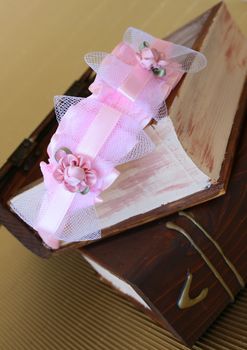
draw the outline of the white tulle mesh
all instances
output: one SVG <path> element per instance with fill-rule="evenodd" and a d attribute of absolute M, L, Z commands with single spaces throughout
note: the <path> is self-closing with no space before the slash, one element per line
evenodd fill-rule
<path fill-rule="evenodd" d="M 44 183 L 43 182 L 38 185 L 37 185 L 11 199 L 10 204 L 10 206 L 15 213 L 22 218 L 22 220 L 26 222 L 29 226 L 34 227 L 41 207 L 42 199 L 45 194 L 46 190 L 45 189 Z M 30 202 L 31 204 L 31 211 L 30 208 Z"/>
<path fill-rule="evenodd" d="M 92 95 L 87 98 L 81 98 L 70 96 L 59 96 L 55 98 L 55 111 L 58 122 L 59 120 L 59 125 L 56 131 L 53 135 L 47 149 L 48 151 L 49 159 L 54 160 L 54 156 L 56 151 L 60 148 L 65 147 L 74 152 L 78 144 L 83 137 L 87 129 L 92 121 L 94 117 L 99 111 L 99 101 Z"/>
<path fill-rule="evenodd" d="M 54 234 L 53 238 L 67 242 L 85 241 L 98 239 L 101 237 L 101 233 L 95 207 L 92 206 L 87 208 L 79 209 L 80 206 L 78 202 L 82 200 L 80 197 L 75 199 L 74 203 L 66 215 L 64 219 L 65 224 L 63 229 Z M 10 204 L 11 209 L 25 222 L 36 230 L 37 216 L 42 215 L 41 208 L 44 198 L 47 194 L 44 183 L 43 182 L 35 186 L 11 199 Z M 30 210 L 30 203 L 32 203 L 32 210 Z M 42 210 L 45 210 L 44 206 Z"/>
<path fill-rule="evenodd" d="M 141 44 L 144 42 L 149 42 L 147 43 L 152 44 L 154 40 L 154 37 L 151 35 L 141 30 L 131 27 L 129 27 L 125 32 L 123 36 L 123 41 L 127 43 L 133 47 L 135 51 L 139 51 L 140 45 Z"/>
<path fill-rule="evenodd" d="M 77 202 L 83 200 L 83 199 L 77 196 L 73 205 L 67 213 L 64 219 L 65 224 L 62 231 L 57 231 L 53 238 L 67 242 L 74 242 L 91 240 L 95 240 L 101 238 L 101 233 L 99 221 L 95 207 L 93 206 L 81 209 Z"/>
<path fill-rule="evenodd" d="M 154 144 L 149 137 L 144 131 L 141 131 L 137 136 L 137 143 L 134 147 L 127 155 L 120 159 L 117 163 L 117 165 L 123 164 L 134 160 L 139 159 L 145 155 L 146 155 L 150 153 L 154 150 L 155 146 Z"/>
<path fill-rule="evenodd" d="M 67 111 L 70 106 L 75 105 L 85 99 L 83 98 L 78 97 L 61 95 L 59 96 L 55 96 L 54 99 L 55 112 L 57 121 L 60 122 L 60 121 Z"/>
<path fill-rule="evenodd" d="M 207 65 L 207 61 L 204 55 L 200 53 L 184 47 L 178 45 L 174 45 L 174 47 L 170 56 L 169 55 L 169 59 L 177 63 L 177 64 L 172 67 L 172 63 L 171 62 L 171 66 L 174 70 L 184 72 L 195 73 L 201 70 Z"/>
<path fill-rule="evenodd" d="M 84 59 L 88 66 L 90 67 L 97 73 L 101 64 L 101 63 L 103 60 L 108 54 L 104 52 L 93 52 L 86 54 L 84 57 Z"/>
<path fill-rule="evenodd" d="M 56 104 L 58 100 L 58 108 L 55 104 L 55 110 L 56 116 L 60 124 L 56 132 L 56 137 L 55 142 L 57 147 L 58 137 L 61 133 L 61 147 L 67 147 L 73 151 L 84 135 L 95 116 L 99 111 L 100 107 L 103 105 L 93 95 L 87 98 L 79 98 L 71 96 L 60 96 L 55 102 Z M 66 112 L 66 118 L 64 119 L 65 114 Z"/>
<path fill-rule="evenodd" d="M 143 130 L 138 133 L 132 130 L 125 130 L 120 127 L 116 127 L 113 134 L 109 137 L 98 156 L 106 161 L 110 161 L 115 166 L 131 161 L 138 159 L 152 152 L 155 146 L 151 140 Z M 132 139 L 132 143 L 126 144 L 126 138 Z M 115 144 L 114 148 L 113 149 L 112 144 Z M 122 150 L 125 149 L 125 152 Z"/>
<path fill-rule="evenodd" d="M 158 112 L 155 112 L 153 119 L 156 119 L 154 120 L 158 121 L 167 116 L 168 116 L 168 110 L 165 102 L 164 100 L 161 104 L 161 105 L 158 106 L 157 111 Z"/>

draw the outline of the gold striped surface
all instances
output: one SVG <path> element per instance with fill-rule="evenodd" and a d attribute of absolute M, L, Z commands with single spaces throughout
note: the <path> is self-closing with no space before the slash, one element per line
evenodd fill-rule
<path fill-rule="evenodd" d="M 153 323 L 149 318 L 136 309 L 127 301 L 118 295 L 115 291 L 98 280 L 94 272 L 77 252 L 67 252 L 66 254 L 54 257 L 47 261 L 35 257 L 23 248 L 22 261 L 17 261 L 14 254 L 6 269 L 1 268 L 0 311 L 0 350 L 31 350 L 56 349 L 63 350 L 88 349 L 112 350 L 125 349 L 142 350 L 146 349 L 153 350 L 163 349 L 173 350 L 186 349 L 188 348 L 178 343 L 169 333 Z M 247 290 L 243 290 L 238 297 L 236 302 L 228 307 L 214 324 L 192 349 L 196 350 L 239 350 L 247 349 Z M 19 249 L 19 243 L 12 241 L 12 247 Z M 11 251 L 6 253 L 11 257 Z"/>
<path fill-rule="evenodd" d="M 87 51 L 98 50 L 109 51 L 120 39 L 122 33 L 129 26 L 136 26 L 157 36 L 165 36 L 218 2 L 217 0 L 67 0 L 11 0 L 0 2 L 0 65 L 1 69 L 0 108 L 0 165 L 26 136 L 28 136 L 49 111 L 52 106 L 53 96 L 63 93 L 73 81 L 79 77 L 86 67 L 81 58 Z M 160 350 L 167 350 L 187 349 L 164 331 L 107 286 L 98 281 L 94 273 L 77 252 L 69 252 L 46 261 L 40 259 L 29 252 L 8 233 L 4 228 L 0 228 L 0 350 L 94 350 Z M 194 347 L 195 350 L 247 350 L 247 291 L 243 291 L 235 303 L 226 310 L 214 325 Z M 243 0 L 226 0 L 230 11 L 242 30 L 247 34 L 247 2 Z"/>

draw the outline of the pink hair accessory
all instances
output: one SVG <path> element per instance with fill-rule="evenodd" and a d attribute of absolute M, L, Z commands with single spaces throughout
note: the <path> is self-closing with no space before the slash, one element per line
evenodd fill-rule
<path fill-rule="evenodd" d="M 49 164 L 41 162 L 41 168 L 47 193 L 41 200 L 39 216 L 33 225 L 46 243 L 53 248 L 57 248 L 57 239 L 69 242 L 99 237 L 100 227 L 94 206 L 101 201 L 100 194 L 110 186 L 120 175 L 115 166 L 140 157 L 152 151 L 154 146 L 142 129 L 138 119 L 100 101 L 93 95 L 86 99 L 76 99 L 64 96 L 56 99 L 56 110 L 60 123 L 48 146 Z M 87 222 L 83 221 L 83 227 L 77 227 L 76 222 L 82 221 L 86 214 Z M 60 113 L 59 105 L 65 104 L 69 107 Z M 72 220 L 74 228 L 69 224 Z M 90 216 L 87 212 L 90 207 Z"/>
<path fill-rule="evenodd" d="M 206 63 L 205 57 L 201 54 L 188 48 L 154 38 L 149 34 L 133 28 L 128 28 L 124 35 L 123 40 L 110 54 L 99 52 L 90 53 L 85 56 L 86 61 L 97 73 L 95 81 L 90 87 L 92 95 L 85 99 L 67 96 L 59 96 L 55 98 L 55 110 L 59 125 L 48 146 L 48 163 L 42 162 L 40 166 L 44 179 L 43 191 L 35 191 L 25 197 L 25 201 L 34 201 L 39 213 L 34 217 L 33 213 L 27 212 L 23 213 L 24 204 L 19 201 L 15 211 L 38 232 L 46 244 L 54 249 L 59 247 L 60 241 L 71 242 L 98 239 L 101 235 L 100 231 L 101 225 L 97 217 L 97 203 L 102 201 L 100 195 L 114 183 L 120 174 L 116 167 L 121 164 L 143 157 L 154 149 L 154 144 L 142 129 L 153 119 L 158 120 L 167 115 L 165 100 L 185 72 L 195 72 L 205 67 Z"/>

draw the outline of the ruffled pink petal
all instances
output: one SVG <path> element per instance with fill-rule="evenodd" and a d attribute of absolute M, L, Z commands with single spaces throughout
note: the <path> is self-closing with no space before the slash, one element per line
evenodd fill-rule
<path fill-rule="evenodd" d="M 43 175 L 44 179 L 45 187 L 47 188 L 51 188 L 55 185 L 57 181 L 55 179 L 53 175 L 54 169 L 54 165 L 52 164 L 46 164 L 45 162 L 41 162 L 40 165 L 41 171 Z"/>
<path fill-rule="evenodd" d="M 86 173 L 86 183 L 87 183 L 89 187 L 91 187 L 95 185 L 97 181 L 97 175 L 95 171 L 91 170 L 87 172 Z"/>
<path fill-rule="evenodd" d="M 55 167 L 50 170 L 53 174 L 53 178 L 59 183 L 63 183 L 65 187 L 68 191 L 75 192 L 83 192 L 88 186 L 90 191 L 95 189 L 93 187 L 97 184 L 98 178 L 98 173 L 92 167 L 92 160 L 86 156 L 82 154 L 68 154 L 65 152 L 60 154 L 61 156 Z"/>

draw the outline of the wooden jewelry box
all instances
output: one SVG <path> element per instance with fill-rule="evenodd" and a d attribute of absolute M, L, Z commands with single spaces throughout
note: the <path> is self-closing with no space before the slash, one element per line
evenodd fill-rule
<path fill-rule="evenodd" d="M 208 60 L 208 70 L 195 77 L 185 75 L 168 99 L 169 114 L 181 144 L 197 166 L 212 179 L 212 187 L 165 205 L 158 206 L 142 214 L 133 214 L 128 218 L 106 228 L 102 231 L 102 238 L 124 233 L 81 248 L 86 242 L 80 242 L 64 245 L 54 251 L 45 245 L 38 234 L 18 217 L 10 208 L 9 200 L 27 188 L 32 188 L 41 176 L 39 162 L 47 159 L 46 150 L 49 141 L 57 126 L 53 110 L 29 137 L 25 139 L 0 170 L 0 222 L 28 248 L 39 256 L 48 257 L 65 249 L 80 248 L 81 252 L 105 280 L 112 284 L 158 322 L 171 331 L 183 342 L 190 345 L 196 340 L 236 294 L 246 281 L 246 224 L 245 220 L 246 162 L 245 155 L 247 146 L 241 133 L 243 126 L 246 98 L 245 82 L 247 62 L 246 57 L 247 49 L 245 40 L 233 22 L 224 4 L 220 3 L 190 23 L 169 36 L 167 40 L 189 46 L 204 53 Z M 69 88 L 65 95 L 88 97 L 88 86 L 94 81 L 94 74 L 89 70 Z M 190 210 L 171 215 L 190 206 Z M 230 178 L 234 157 L 236 161 Z M 198 134 L 204 142 L 199 142 Z"/>

